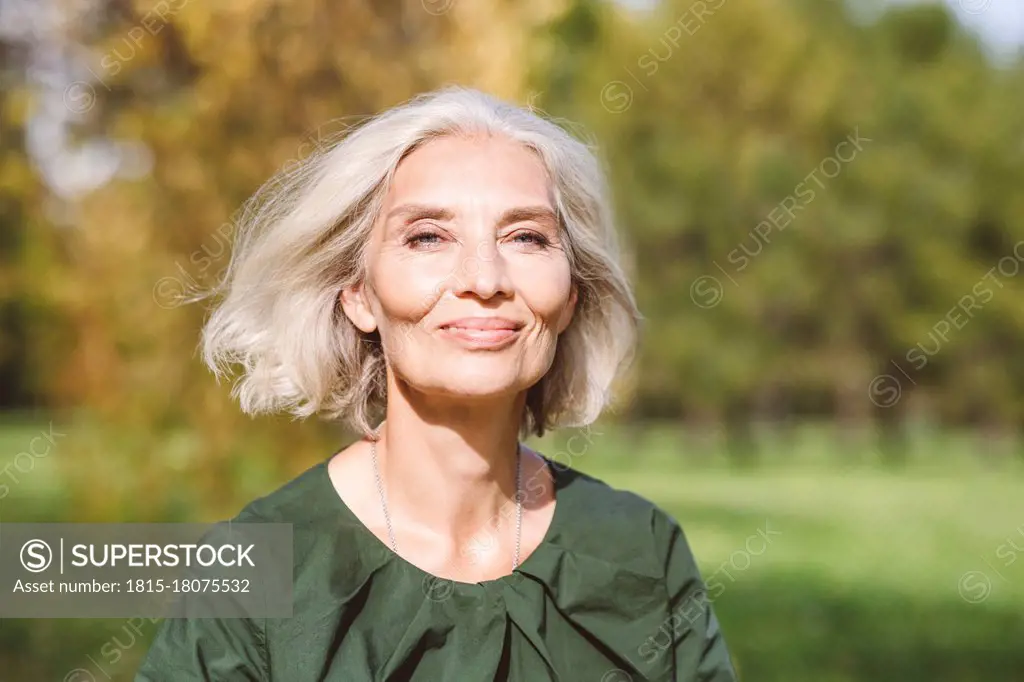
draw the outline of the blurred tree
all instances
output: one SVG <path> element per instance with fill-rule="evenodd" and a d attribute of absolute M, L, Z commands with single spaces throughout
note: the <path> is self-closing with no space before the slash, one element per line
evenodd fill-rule
<path fill-rule="evenodd" d="M 764 420 L 837 417 L 844 424 L 892 423 L 919 416 L 1015 429 L 1022 422 L 1024 363 L 1015 349 L 1024 335 L 1021 277 L 1015 277 L 1024 257 L 1024 222 L 1019 191 L 1024 123 L 1018 115 L 1024 71 L 1018 63 L 1002 70 L 986 61 L 977 44 L 940 5 L 895 8 L 873 23 L 854 22 L 844 3 L 779 0 L 662 3 L 649 16 L 609 13 L 606 3 L 580 0 L 550 30 L 574 56 L 534 70 L 536 83 L 573 83 L 571 95 L 555 92 L 543 102 L 556 114 L 582 120 L 600 141 L 614 179 L 621 219 L 636 251 L 638 296 L 648 319 L 633 416 L 677 417 L 706 424 L 726 424 L 741 444 L 749 423 Z M 899 384 L 899 393 L 887 392 L 874 378 L 889 373 Z"/>
<path fill-rule="evenodd" d="M 338 137 L 354 120 L 449 81 L 471 84 L 584 125 L 574 129 L 601 145 L 628 240 L 639 299 L 648 319 L 630 416 L 675 418 L 726 428 L 741 453 L 749 449 L 759 422 L 832 417 L 853 428 L 877 422 L 891 431 L 906 419 L 938 419 L 1002 430 L 1020 427 L 1024 411 L 1024 362 L 1014 351 L 1024 333 L 1019 272 L 1024 253 L 1021 141 L 1024 67 L 991 65 L 971 37 L 940 7 L 897 7 L 874 22 L 854 21 L 840 0 L 668 0 L 646 15 L 598 0 L 512 2 L 267 0 L 234 4 L 97 0 L 66 30 L 65 50 L 86 49 L 64 99 L 77 140 L 109 142 L 118 157 L 118 175 L 67 207 L 73 226 L 58 233 L 41 222 L 47 197 L 19 142 L 26 115 L 26 88 L 6 88 L 3 97 L 4 255 L 0 257 L 0 315 L 8 321 L 0 347 L 8 399 L 23 402 L 35 378 L 54 404 L 87 406 L 73 446 L 89 456 L 76 458 L 85 516 L 159 516 L 205 508 L 226 514 L 235 503 L 223 485 L 261 487 L 321 456 L 339 437 L 328 428 L 244 418 L 192 353 L 205 310 L 179 304 L 190 287 L 212 285 L 228 262 L 235 209 L 266 179 Z M 60 359 L 52 378 L 24 364 L 27 312 L 67 326 L 46 338 L 40 357 Z"/>
<path fill-rule="evenodd" d="M 43 399 L 45 369 L 44 340 L 37 342 L 33 334 L 42 328 L 36 324 L 44 314 L 40 293 L 34 286 L 41 278 L 38 270 L 46 270 L 41 247 L 50 235 L 42 228 L 43 218 L 42 205 L 45 192 L 43 181 L 29 160 L 26 148 L 27 125 L 37 102 L 27 84 L 30 49 L 28 42 L 7 31 L 0 31 L 0 409 L 25 408 L 36 404 Z M 18 8 L 7 3 L 0 7 L 0 14 L 14 21 L 13 12 Z"/>
<path fill-rule="evenodd" d="M 76 228 L 70 236 L 69 291 L 65 309 L 77 332 L 65 353 L 63 399 L 86 406 L 96 419 L 95 436 L 74 441 L 93 455 L 79 458 L 74 477 L 97 483 L 83 486 L 78 506 L 91 516 L 124 518 L 126 513 L 159 517 L 205 509 L 224 515 L 233 511 L 238 496 L 225 494 L 225 485 L 265 487 L 339 447 L 339 433 L 325 424 L 298 426 L 284 418 L 249 421 L 228 397 L 228 386 L 217 386 L 193 352 L 206 310 L 178 304 L 190 289 L 215 284 L 229 259 L 234 210 L 267 179 L 337 138 L 353 121 L 449 81 L 477 84 L 510 99 L 524 100 L 526 36 L 558 3 L 495 1 L 488 2 L 264 0 L 256 3 L 99 2 L 73 39 L 91 47 L 90 79 L 74 88 L 69 99 L 78 109 L 77 128 L 83 137 L 102 137 L 121 145 L 123 175 L 76 202 Z"/>

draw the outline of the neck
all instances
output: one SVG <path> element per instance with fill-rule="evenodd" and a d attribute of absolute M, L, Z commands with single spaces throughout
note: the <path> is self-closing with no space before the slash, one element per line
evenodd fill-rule
<path fill-rule="evenodd" d="M 389 506 L 395 516 L 413 520 L 427 532 L 445 537 L 456 543 L 464 543 L 484 529 L 494 525 L 507 515 L 516 495 L 516 472 L 520 418 L 525 405 L 525 393 L 486 400 L 466 401 L 416 393 L 394 378 L 388 371 L 389 397 L 385 419 L 379 430 L 378 455 Z"/>

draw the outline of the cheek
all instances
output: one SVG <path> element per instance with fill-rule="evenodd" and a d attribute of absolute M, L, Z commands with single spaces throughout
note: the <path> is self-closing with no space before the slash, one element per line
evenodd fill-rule
<path fill-rule="evenodd" d="M 446 272 L 441 268 L 399 262 L 381 263 L 374 276 L 374 291 L 377 304 L 378 323 L 384 326 L 399 324 L 415 324 L 425 316 L 439 297 Z"/>
<path fill-rule="evenodd" d="M 568 262 L 549 263 L 546 268 L 523 268 L 516 278 L 517 289 L 526 304 L 543 325 L 554 327 L 565 313 L 571 297 L 571 278 Z"/>

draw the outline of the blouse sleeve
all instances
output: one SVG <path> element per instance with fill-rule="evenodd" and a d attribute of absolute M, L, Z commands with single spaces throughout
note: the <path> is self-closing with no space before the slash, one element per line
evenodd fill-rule
<path fill-rule="evenodd" d="M 152 644 L 135 677 L 135 682 L 176 682 L 265 681 L 270 679 L 268 674 L 263 619 L 236 618 L 228 619 L 196 618 L 168 618 L 162 623 Z"/>
<path fill-rule="evenodd" d="M 675 682 L 736 682 L 737 678 L 717 619 L 709 599 L 707 590 L 683 531 L 676 521 L 667 514 L 661 513 L 658 534 L 665 550 L 666 562 L 666 585 L 668 592 L 670 614 L 669 621 L 673 627 L 674 637 L 672 646 Z"/>

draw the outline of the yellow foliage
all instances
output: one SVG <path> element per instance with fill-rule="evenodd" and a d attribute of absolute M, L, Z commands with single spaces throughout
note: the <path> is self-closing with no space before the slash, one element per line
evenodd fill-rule
<path fill-rule="evenodd" d="M 100 57 L 96 74 L 106 86 L 129 91 L 130 97 L 104 98 L 107 89 L 98 87 L 100 124 L 120 141 L 144 145 L 152 156 L 152 171 L 140 179 L 117 179 L 78 203 L 75 224 L 66 241 L 69 266 L 62 305 L 75 333 L 64 355 L 60 392 L 68 402 L 87 406 L 94 417 L 114 428 L 85 430 L 72 444 L 81 462 L 103 460 L 103 466 L 75 466 L 77 503 L 85 515 L 99 518 L 131 509 L 136 517 L 165 517 L 178 507 L 199 516 L 228 514 L 249 492 L 232 490 L 241 483 L 232 463 L 257 459 L 268 464 L 268 481 L 292 473 L 340 446 L 338 433 L 322 425 L 244 417 L 229 396 L 230 385 L 217 385 L 194 352 L 205 311 L 200 306 L 181 307 L 180 298 L 189 288 L 213 285 L 228 260 L 233 213 L 263 181 L 326 143 L 352 121 L 451 81 L 478 87 L 522 101 L 535 31 L 560 4 L 533 0 L 370 1 L 274 0 L 223 2 L 134 2 L 135 13 L 93 46 Z M 114 469 L 131 485 L 104 484 Z"/>

